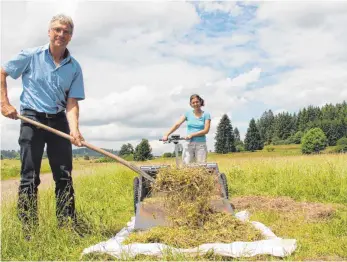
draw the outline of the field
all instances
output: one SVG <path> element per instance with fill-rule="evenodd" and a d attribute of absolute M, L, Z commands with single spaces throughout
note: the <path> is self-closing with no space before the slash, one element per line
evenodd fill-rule
<path fill-rule="evenodd" d="M 20 176 L 20 162 L 19 160 L 9 159 L 3 159 L 5 160 L 1 160 L 1 180 L 6 180 L 10 179 L 19 178 Z M 93 160 L 88 161 L 81 158 L 77 158 L 79 159 L 74 159 L 73 166 L 75 171 L 76 170 L 83 169 L 89 166 L 93 163 Z M 51 171 L 48 160 L 46 157 L 42 162 L 41 167 L 41 174 L 51 173 Z"/>
<path fill-rule="evenodd" d="M 347 155 L 325 154 L 310 156 L 301 156 L 297 147 L 276 146 L 274 151 L 269 152 L 265 150 L 253 153 L 242 153 L 223 155 L 209 154 L 208 162 L 217 162 L 221 171 L 228 177 L 230 199 L 238 210 L 248 209 L 251 213 L 251 220 L 259 221 L 270 227 L 279 236 L 285 238 L 295 238 L 298 242 L 298 249 L 290 256 L 283 260 L 347 260 Z M 80 236 L 71 229 L 58 229 L 56 226 L 54 200 L 54 193 L 52 189 L 40 191 L 39 200 L 40 224 L 31 241 L 25 241 L 22 236 L 21 227 L 16 216 L 15 202 L 1 201 L 1 219 L 1 260 L 102 260 L 115 259 L 109 256 L 97 254 L 80 257 L 83 249 L 110 238 L 123 228 L 133 215 L 133 203 L 132 180 L 137 174 L 115 163 L 98 164 L 88 161 L 86 166 L 80 160 L 80 169 L 94 174 L 86 176 L 80 175 L 74 181 L 78 213 L 84 222 L 84 237 Z M 163 260 L 192 260 L 184 255 L 173 256 L 168 253 L 164 255 Z M 174 159 L 155 159 L 141 164 L 174 163 Z M 201 260 L 223 260 L 227 258 L 211 255 L 194 259 Z M 279 260 L 275 257 L 263 256 L 261 257 L 247 258 L 247 260 Z M 141 256 L 137 260 L 151 260 L 156 258 Z"/>

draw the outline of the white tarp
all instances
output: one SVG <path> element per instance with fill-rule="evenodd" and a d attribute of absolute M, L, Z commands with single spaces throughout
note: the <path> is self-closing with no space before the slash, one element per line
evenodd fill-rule
<path fill-rule="evenodd" d="M 131 221 L 127 223 L 127 227 L 125 227 L 112 238 L 107 241 L 92 246 L 83 250 L 82 255 L 95 252 L 100 253 L 106 253 L 120 259 L 125 258 L 132 258 L 139 254 L 157 256 L 161 257 L 168 250 L 172 253 L 184 254 L 185 253 L 201 255 L 210 251 L 213 250 L 215 254 L 231 257 L 249 257 L 264 254 L 280 257 L 284 257 L 289 255 L 296 250 L 296 239 L 283 239 L 276 236 L 270 229 L 260 222 L 251 221 L 253 226 L 262 232 L 264 240 L 249 242 L 216 243 L 211 243 L 203 244 L 198 247 L 190 249 L 178 249 L 164 244 L 156 243 L 135 243 L 124 245 L 122 243 L 134 229 L 135 217 L 132 217 Z M 249 214 L 246 210 L 235 214 L 237 218 L 243 221 L 249 221 Z"/>

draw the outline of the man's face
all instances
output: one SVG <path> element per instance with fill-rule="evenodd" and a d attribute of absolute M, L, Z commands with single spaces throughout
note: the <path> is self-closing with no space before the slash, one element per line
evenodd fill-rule
<path fill-rule="evenodd" d="M 72 31 L 71 27 L 67 24 L 63 24 L 58 21 L 52 23 L 50 28 L 48 32 L 48 37 L 49 35 L 51 45 L 58 47 L 66 47 L 70 41 L 72 36 Z"/>

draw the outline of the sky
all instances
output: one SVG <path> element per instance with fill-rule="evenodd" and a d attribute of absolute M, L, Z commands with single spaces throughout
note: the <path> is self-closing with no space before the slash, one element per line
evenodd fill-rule
<path fill-rule="evenodd" d="M 72 1 L 1 1 L 1 65 L 23 49 L 48 44 L 48 24 L 52 16 L 58 13 L 64 13 L 71 16 L 75 25 L 73 37 L 68 47 L 72 56 L 78 60 L 83 69 L 86 99 L 80 102 L 80 130 L 86 141 L 98 147 L 117 150 L 125 143 L 131 143 L 134 147 L 144 138 L 148 139 L 155 155 L 174 151 L 172 146 L 158 141 L 186 111 L 190 110 L 189 101 L 190 94 L 197 93 L 205 100 L 204 110 L 212 114 L 211 128 L 207 138 L 208 149 L 213 151 L 217 126 L 223 114 L 229 114 L 233 128 L 237 127 L 244 138 L 251 118 L 259 118 L 264 111 L 270 109 L 276 113 L 287 111 L 293 113 L 309 105 L 321 106 L 327 103 L 337 104 L 347 99 L 347 1 L 217 1 L 193 1 Z M 18 149 L 19 122 L 0 116 L 1 130 L 1 149 Z M 19 110 L 19 97 L 22 91 L 21 79 L 14 80 L 7 77 L 10 102 Z M 187 130 L 184 123 L 175 133 L 185 136 Z"/>

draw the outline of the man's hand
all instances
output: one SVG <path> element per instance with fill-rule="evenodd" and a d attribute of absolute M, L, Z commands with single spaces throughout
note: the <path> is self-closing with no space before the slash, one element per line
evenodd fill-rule
<path fill-rule="evenodd" d="M 166 135 L 165 134 L 162 138 L 163 141 L 167 141 L 168 140 L 168 136 Z"/>
<path fill-rule="evenodd" d="M 17 114 L 18 116 L 17 110 L 9 103 L 2 103 L 1 106 L 1 111 L 2 115 L 8 118 L 14 119 L 18 119 Z"/>
<path fill-rule="evenodd" d="M 83 146 L 81 142 L 85 140 L 84 139 L 79 130 L 77 128 L 76 130 L 72 130 L 70 133 L 70 136 L 72 136 L 71 143 L 79 147 Z"/>

